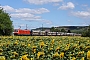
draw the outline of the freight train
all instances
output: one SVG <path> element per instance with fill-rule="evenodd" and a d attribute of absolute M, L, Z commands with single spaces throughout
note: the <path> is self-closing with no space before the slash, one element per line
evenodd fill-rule
<path fill-rule="evenodd" d="M 81 36 L 81 34 L 71 33 L 59 32 L 50 32 L 44 31 L 40 31 L 30 30 L 32 31 L 28 30 L 15 29 L 13 33 L 15 35 L 23 35 L 21 36 L 25 35 L 36 36 Z"/>

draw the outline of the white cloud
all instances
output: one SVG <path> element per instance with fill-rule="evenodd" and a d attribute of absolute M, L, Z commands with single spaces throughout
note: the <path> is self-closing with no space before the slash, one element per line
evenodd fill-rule
<path fill-rule="evenodd" d="M 62 2 L 64 0 L 23 0 L 26 1 L 31 4 L 41 5 L 44 4 L 49 3 L 53 3 Z"/>
<path fill-rule="evenodd" d="M 72 2 L 68 2 L 65 6 L 65 4 L 61 4 L 63 5 L 58 8 L 59 9 L 65 10 L 70 9 L 74 9 L 75 7 L 75 6 Z"/>
<path fill-rule="evenodd" d="M 81 5 L 84 7 L 85 7 L 89 6 L 86 4 Z"/>
<path fill-rule="evenodd" d="M 71 20 L 67 20 L 69 22 L 73 22 Z"/>
<path fill-rule="evenodd" d="M 35 9 L 23 8 L 19 8 L 21 9 L 16 9 L 16 12 L 21 13 L 27 13 L 36 14 L 40 14 L 48 12 L 50 12 L 48 9 L 44 8 Z"/>
<path fill-rule="evenodd" d="M 40 16 L 38 16 L 38 14 L 42 14 L 45 13 L 50 12 L 48 9 L 44 8 L 33 9 L 27 8 L 23 8 L 15 9 L 7 5 L 5 6 L 1 6 L 6 12 L 10 13 L 11 18 L 13 18 L 23 20 L 34 21 L 45 22 L 46 24 L 50 23 L 50 24 L 52 23 L 48 20 L 41 19 L 43 18 Z M 36 15 L 36 14 L 37 14 L 37 15 Z"/>
<path fill-rule="evenodd" d="M 14 12 L 15 10 L 15 9 L 7 5 L 5 6 L 1 6 L 2 8 L 8 12 Z"/>
<path fill-rule="evenodd" d="M 36 16 L 32 14 L 26 13 L 22 14 L 24 13 L 18 13 L 14 14 L 11 14 L 11 17 L 16 18 L 18 18 L 22 20 L 29 20 L 34 19 L 32 20 L 39 19 L 41 18 L 41 16 Z"/>
<path fill-rule="evenodd" d="M 47 24 L 52 24 L 52 22 L 48 20 L 42 19 L 44 20 L 40 20 L 43 22 Z"/>
<path fill-rule="evenodd" d="M 76 12 L 71 12 L 72 14 L 73 15 L 77 17 L 84 18 L 90 18 L 90 12 L 88 11 L 78 11 Z"/>
<path fill-rule="evenodd" d="M 88 23 L 86 22 L 82 22 L 78 24 L 80 24 L 80 25 L 84 26 L 88 26 Z"/>
<path fill-rule="evenodd" d="M 2 6 L 0 7 L 4 7 L 2 8 L 8 12 L 13 12 L 17 13 L 15 12 L 20 13 L 27 13 L 36 14 L 40 14 L 50 12 L 48 9 L 44 8 L 33 9 L 27 8 L 23 8 L 15 9 L 7 5 L 6 6 Z"/>
<path fill-rule="evenodd" d="M 87 11 L 90 12 L 90 8 L 88 8 Z"/>
<path fill-rule="evenodd" d="M 59 6 L 60 4 L 59 3 L 56 3 L 52 6 Z"/>

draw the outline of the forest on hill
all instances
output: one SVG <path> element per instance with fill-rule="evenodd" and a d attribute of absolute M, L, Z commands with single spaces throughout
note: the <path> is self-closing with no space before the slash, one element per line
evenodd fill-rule
<path fill-rule="evenodd" d="M 61 26 L 57 27 L 54 27 L 60 29 L 65 29 L 67 32 L 69 30 L 73 33 L 81 33 L 79 34 L 83 33 L 83 31 L 87 30 L 88 26 Z"/>
<path fill-rule="evenodd" d="M 48 30 L 54 32 L 66 32 L 70 31 L 72 33 L 79 33 L 79 34 L 83 33 L 83 31 L 87 30 L 88 26 L 60 26 L 56 27 L 49 27 L 51 28 L 46 27 L 42 27 L 34 29 L 31 30 L 44 30 L 42 31 Z"/>

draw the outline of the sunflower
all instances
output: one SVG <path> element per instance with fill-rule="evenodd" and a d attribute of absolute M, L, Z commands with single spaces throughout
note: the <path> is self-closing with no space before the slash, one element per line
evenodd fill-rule
<path fill-rule="evenodd" d="M 63 58 L 64 56 L 64 52 L 61 52 L 60 54 L 60 58 Z"/>
<path fill-rule="evenodd" d="M 70 60 L 76 60 L 76 58 L 74 57 Z"/>
<path fill-rule="evenodd" d="M 38 52 L 37 55 L 38 60 L 39 58 L 39 57 L 44 55 L 46 53 L 42 52 Z"/>
<path fill-rule="evenodd" d="M 44 42 L 40 42 L 40 47 L 41 49 L 44 45 L 45 46 Z"/>
<path fill-rule="evenodd" d="M 30 60 L 26 57 L 29 55 L 23 55 L 21 58 L 21 60 Z"/>
<path fill-rule="evenodd" d="M 90 51 L 88 51 L 87 54 L 87 59 L 90 59 Z"/>
<path fill-rule="evenodd" d="M 28 44 L 28 47 L 30 47 L 30 44 Z"/>
<path fill-rule="evenodd" d="M 84 57 L 82 57 L 81 60 L 84 60 Z"/>
<path fill-rule="evenodd" d="M 6 60 L 5 57 L 6 56 L 0 56 L 0 60 Z"/>
<path fill-rule="evenodd" d="M 60 47 L 58 47 L 57 46 L 56 51 L 60 50 Z"/>
<path fill-rule="evenodd" d="M 57 51 L 53 56 L 54 57 L 58 57 L 59 55 Z"/>
<path fill-rule="evenodd" d="M 52 46 L 54 43 L 54 38 L 51 42 Z"/>

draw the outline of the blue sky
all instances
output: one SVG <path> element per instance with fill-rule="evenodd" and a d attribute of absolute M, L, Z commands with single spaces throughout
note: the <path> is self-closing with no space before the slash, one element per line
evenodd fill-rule
<path fill-rule="evenodd" d="M 62 26 L 83 26 L 90 25 L 90 0 L 0 0 L 1 7 L 5 9 L 4 10 L 10 14 L 11 18 L 11 19 L 13 22 L 14 28 L 19 28 L 20 25 L 21 27 L 21 29 L 25 29 L 27 24 L 28 28 L 28 29 L 39 28 L 37 27 L 42 27 L 42 23 L 43 25 L 43 27 Z"/>

